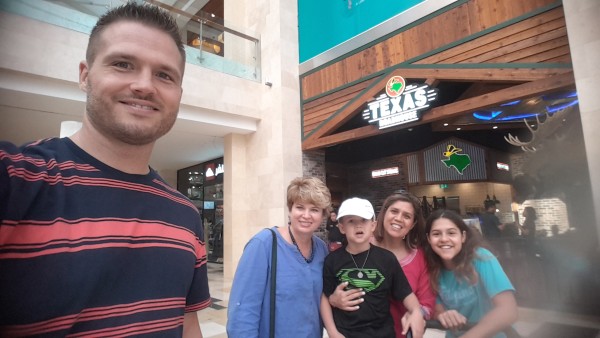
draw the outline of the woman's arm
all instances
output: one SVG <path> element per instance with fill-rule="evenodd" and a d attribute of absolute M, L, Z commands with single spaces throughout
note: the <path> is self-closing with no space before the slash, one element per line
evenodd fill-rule
<path fill-rule="evenodd" d="M 414 260 L 402 269 L 409 268 L 414 264 L 417 269 L 418 267 L 418 279 L 414 290 L 413 291 L 417 297 L 423 311 L 423 315 L 426 320 L 431 319 L 433 316 L 436 299 L 435 294 L 431 286 L 429 275 L 424 255 L 422 253 L 422 249 L 419 249 L 417 259 Z"/>
<path fill-rule="evenodd" d="M 268 305 L 267 293 L 268 279 L 269 264 L 271 252 L 271 232 L 268 235 L 269 240 L 264 242 L 256 236 L 249 241 L 245 248 L 237 268 L 232 285 L 228 306 L 227 333 L 230 338 L 253 337 L 258 337 L 261 320 L 262 306 L 265 301 Z M 252 289 L 248 289 L 248 285 L 252 285 Z"/>
<path fill-rule="evenodd" d="M 422 313 L 420 304 L 417 298 L 414 293 L 410 293 L 407 297 L 404 298 L 403 303 L 408 312 L 403 316 L 402 321 L 403 335 L 406 335 L 409 329 L 409 327 L 412 331 L 413 337 L 418 338 L 423 337 L 425 329 L 425 321 Z"/>
<path fill-rule="evenodd" d="M 504 330 L 506 328 L 516 322 L 518 315 L 518 309 L 515 297 L 513 291 L 509 291 L 507 290 L 496 295 L 492 298 L 493 308 L 472 328 L 465 333 L 461 338 L 472 338 L 489 337 Z"/>
<path fill-rule="evenodd" d="M 330 338 L 343 338 L 344 336 L 338 331 L 334 321 L 333 316 L 332 309 L 327 297 L 323 293 L 321 297 L 320 309 L 321 317 L 327 333 Z"/>
<path fill-rule="evenodd" d="M 366 293 L 362 289 L 358 289 L 344 290 L 348 283 L 349 282 L 343 282 L 338 285 L 333 293 L 328 297 L 329 303 L 331 306 L 340 309 L 344 311 L 355 311 L 359 309 L 359 304 L 365 300 L 361 297 Z"/>

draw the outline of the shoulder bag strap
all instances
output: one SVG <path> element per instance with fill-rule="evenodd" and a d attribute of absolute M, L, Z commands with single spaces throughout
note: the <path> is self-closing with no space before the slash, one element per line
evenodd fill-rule
<path fill-rule="evenodd" d="M 270 301 L 270 321 L 269 338 L 275 338 L 275 321 L 276 291 L 276 279 L 277 257 L 277 240 L 276 235 L 273 229 L 269 229 L 272 233 L 272 242 L 271 265 L 271 278 Z"/>

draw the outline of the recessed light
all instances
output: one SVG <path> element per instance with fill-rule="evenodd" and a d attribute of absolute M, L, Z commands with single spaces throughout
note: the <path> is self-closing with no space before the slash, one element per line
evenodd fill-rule
<path fill-rule="evenodd" d="M 455 129 L 457 130 L 461 130 L 461 128 L 459 127 L 457 128 Z"/>
<path fill-rule="evenodd" d="M 448 123 L 445 123 L 442 125 L 447 126 L 448 126 Z"/>
<path fill-rule="evenodd" d="M 493 126 L 493 129 L 498 129 L 498 126 Z"/>

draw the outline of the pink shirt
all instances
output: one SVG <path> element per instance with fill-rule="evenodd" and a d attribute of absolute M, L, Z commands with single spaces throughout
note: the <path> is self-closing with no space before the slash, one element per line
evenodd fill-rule
<path fill-rule="evenodd" d="M 401 260 L 399 262 L 414 293 L 425 312 L 425 319 L 429 319 L 433 311 L 435 303 L 435 295 L 430 285 L 426 262 L 422 249 L 415 249 L 408 256 Z M 401 301 L 392 300 L 390 310 L 395 322 L 396 337 L 406 337 L 401 334 L 402 330 L 401 319 L 407 311 Z"/>

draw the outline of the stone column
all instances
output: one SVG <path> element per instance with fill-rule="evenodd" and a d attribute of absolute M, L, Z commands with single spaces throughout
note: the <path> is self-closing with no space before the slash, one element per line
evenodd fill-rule
<path fill-rule="evenodd" d="M 600 85 L 600 30 L 600 0 L 563 0 L 563 4 L 565 15 L 570 48 L 579 100 L 579 104 L 592 189 L 593 203 L 595 212 L 598 240 L 600 241 L 600 191 L 600 144 L 598 140 L 600 136 L 600 96 L 598 92 Z"/>

